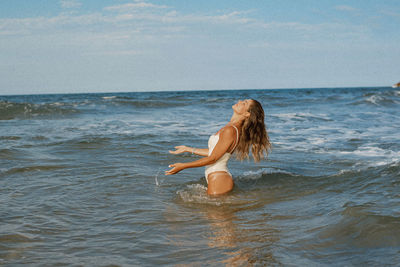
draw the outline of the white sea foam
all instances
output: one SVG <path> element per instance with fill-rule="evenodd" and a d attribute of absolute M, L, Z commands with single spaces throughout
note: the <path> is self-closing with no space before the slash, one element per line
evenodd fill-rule
<path fill-rule="evenodd" d="M 324 153 L 347 156 L 355 156 L 359 158 L 364 158 L 353 166 L 352 170 L 348 170 L 353 172 L 354 168 L 361 170 L 365 168 L 383 166 L 391 164 L 397 164 L 400 160 L 400 151 L 395 151 L 372 146 L 363 146 L 356 150 L 352 151 L 329 151 Z"/>
<path fill-rule="evenodd" d="M 384 149 L 378 147 L 368 146 L 363 146 L 356 150 L 352 151 L 338 151 L 334 153 L 336 153 L 346 155 L 355 155 L 365 157 L 377 157 L 396 158 L 400 158 L 400 152 Z"/>
<path fill-rule="evenodd" d="M 263 175 L 268 174 L 278 173 L 287 174 L 293 176 L 297 176 L 297 175 L 287 171 L 281 169 L 273 168 L 261 168 L 261 169 L 254 171 L 247 171 L 237 177 L 237 179 L 248 179 L 255 180 L 260 179 Z"/>
<path fill-rule="evenodd" d="M 107 100 L 116 98 L 116 96 L 106 96 L 102 97 L 103 99 Z"/>
<path fill-rule="evenodd" d="M 201 184 L 192 184 L 186 186 L 186 188 L 177 191 L 176 193 L 184 203 L 195 204 L 199 204 L 215 206 L 230 205 L 237 205 L 249 203 L 247 198 L 233 194 L 227 194 L 215 197 L 207 195 L 207 187 Z"/>
<path fill-rule="evenodd" d="M 179 190 L 175 193 L 186 203 L 190 203 L 207 204 L 213 204 L 218 206 L 222 204 L 216 200 L 214 200 L 207 195 L 207 189 L 208 188 L 203 185 L 199 184 L 194 184 L 190 185 L 187 185 L 185 189 Z"/>
<path fill-rule="evenodd" d="M 309 113 L 297 112 L 295 113 L 285 113 L 271 114 L 271 116 L 274 116 L 282 119 L 286 119 L 290 120 L 295 119 L 305 120 L 308 118 L 313 118 L 317 119 L 330 120 L 330 117 L 326 114 L 321 113 L 315 114 Z"/>
<path fill-rule="evenodd" d="M 50 104 L 52 106 L 63 106 L 66 104 L 64 103 L 59 102 L 55 102 Z"/>
<path fill-rule="evenodd" d="M 326 138 L 320 137 L 313 137 L 309 138 L 310 143 L 314 145 L 320 145 L 326 143 Z"/>
<path fill-rule="evenodd" d="M 378 102 L 383 100 L 383 97 L 378 95 L 372 95 L 365 99 L 366 101 L 375 105 L 379 105 Z"/>
<path fill-rule="evenodd" d="M 355 165 L 348 169 L 344 169 L 339 171 L 336 175 L 340 175 L 348 173 L 361 172 L 366 170 L 369 168 L 374 167 L 387 166 L 394 167 L 399 166 L 400 162 L 400 158 L 396 158 L 398 159 L 390 159 L 378 161 L 374 160 L 365 160 L 361 162 L 357 162 Z"/>

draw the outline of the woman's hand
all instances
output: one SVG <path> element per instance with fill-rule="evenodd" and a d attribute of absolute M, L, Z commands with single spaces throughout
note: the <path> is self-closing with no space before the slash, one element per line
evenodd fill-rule
<path fill-rule="evenodd" d="M 167 171 L 165 171 L 165 175 L 172 175 L 177 173 L 184 169 L 184 164 L 182 163 L 174 163 L 176 164 L 172 164 L 167 167 L 174 167 L 171 170 Z"/>
<path fill-rule="evenodd" d="M 170 150 L 169 153 L 174 154 L 180 154 L 186 152 L 190 151 L 188 150 L 190 149 L 186 146 L 183 145 L 177 146 L 174 148 L 177 150 L 173 151 Z"/>

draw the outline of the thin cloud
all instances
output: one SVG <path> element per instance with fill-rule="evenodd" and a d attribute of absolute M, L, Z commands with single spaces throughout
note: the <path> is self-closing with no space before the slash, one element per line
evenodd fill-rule
<path fill-rule="evenodd" d="M 138 2 L 136 3 L 130 3 L 118 5 L 111 6 L 105 7 L 102 9 L 109 11 L 125 11 L 134 9 L 151 8 L 162 9 L 169 8 L 168 6 L 164 5 L 158 5 L 150 3 L 144 2 Z"/>
<path fill-rule="evenodd" d="M 179 14 L 175 11 L 166 13 L 165 15 L 160 15 L 152 16 L 152 19 L 156 20 L 160 20 L 162 22 L 177 23 L 186 24 L 184 23 L 193 24 L 199 23 L 212 24 L 228 25 L 231 24 L 246 24 L 256 22 L 256 20 L 248 17 L 243 16 L 243 14 L 247 14 L 249 12 L 241 11 L 236 11 L 217 15 L 199 14 Z"/>
<path fill-rule="evenodd" d="M 337 5 L 339 6 L 335 6 L 335 9 L 339 11 L 343 11 L 352 12 L 357 11 L 357 9 L 351 6 L 345 5 Z"/>
<path fill-rule="evenodd" d="M 62 8 L 65 9 L 78 8 L 83 4 L 75 0 L 61 0 L 60 3 Z"/>
<path fill-rule="evenodd" d="M 132 56 L 139 55 L 143 54 L 143 51 L 135 50 L 115 50 L 111 51 L 107 51 L 91 52 L 84 53 L 84 55 L 88 55 L 105 56 Z"/>
<path fill-rule="evenodd" d="M 250 48 L 270 48 L 273 46 L 268 42 L 258 42 L 256 43 L 252 43 L 247 46 Z"/>
<path fill-rule="evenodd" d="M 380 13 L 386 16 L 388 16 L 396 18 L 400 18 L 400 12 L 397 12 L 389 10 L 383 10 L 385 11 L 381 11 Z"/>

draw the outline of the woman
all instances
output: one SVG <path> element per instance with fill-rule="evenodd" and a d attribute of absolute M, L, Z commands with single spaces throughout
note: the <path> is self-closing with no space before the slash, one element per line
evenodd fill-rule
<path fill-rule="evenodd" d="M 191 148 L 183 145 L 175 147 L 176 151 L 168 151 L 172 154 L 178 154 L 186 152 L 203 156 L 203 158 L 192 162 L 171 164 L 169 167 L 174 167 L 170 170 L 165 172 L 166 175 L 170 175 L 175 174 L 184 169 L 196 167 L 206 166 L 205 175 L 208 185 L 207 193 L 210 195 L 217 195 L 226 193 L 232 190 L 234 185 L 232 177 L 227 168 L 227 163 L 234 150 L 238 159 L 242 160 L 249 157 L 249 149 L 251 145 L 253 159 L 257 162 L 264 157 L 264 152 L 268 153 L 271 146 L 264 122 L 264 112 L 262 106 L 258 101 L 251 99 L 247 99 L 239 102 L 232 106 L 233 112 L 230 122 L 221 129 L 215 134 L 210 136 L 208 143 L 208 149 Z"/>

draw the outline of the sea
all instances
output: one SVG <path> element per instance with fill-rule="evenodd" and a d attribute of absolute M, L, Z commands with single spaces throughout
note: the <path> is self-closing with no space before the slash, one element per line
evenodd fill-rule
<path fill-rule="evenodd" d="M 400 266 L 400 89 L 386 87 L 336 88 L 147 92 L 31 95 L 0 96 L 0 265 L 9 266 L 309 266 Z M 176 155 L 167 152 L 179 144 L 206 149 L 208 137 L 229 122 L 233 106 L 239 99 L 257 99 L 264 106 L 266 123 L 272 146 L 267 158 L 256 164 L 250 160 L 239 161 L 231 158 L 229 165 L 235 184 L 233 192 L 215 198 L 207 195 L 204 168 L 187 169 L 175 175 L 164 176 L 170 163 L 194 161 L 200 157 L 189 153 Z"/>

